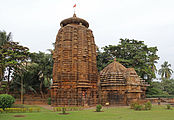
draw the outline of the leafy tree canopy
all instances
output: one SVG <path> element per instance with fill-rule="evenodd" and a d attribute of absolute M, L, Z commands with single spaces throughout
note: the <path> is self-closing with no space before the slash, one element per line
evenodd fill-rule
<path fill-rule="evenodd" d="M 127 39 L 120 39 L 120 41 L 118 45 L 112 45 L 106 46 L 102 48 L 103 52 L 102 52 L 98 50 L 97 53 L 98 53 L 97 60 L 98 69 L 101 70 L 108 64 L 113 61 L 114 58 L 117 58 L 117 61 L 124 65 L 125 67 L 129 68 L 131 67 L 136 69 L 137 74 L 148 82 L 149 82 L 154 78 L 156 78 L 155 71 L 156 73 L 156 68 L 155 64 L 159 58 L 157 54 L 158 49 L 156 48 L 158 47 L 149 47 L 146 45 L 145 45 L 143 41 L 140 41 L 132 39 L 133 40 Z"/>
<path fill-rule="evenodd" d="M 46 92 L 49 90 L 45 90 L 50 87 L 51 84 L 52 74 L 53 61 L 52 56 L 51 54 L 47 54 L 43 52 L 38 52 L 40 53 L 32 53 L 30 54 L 30 58 L 28 62 L 25 64 L 27 64 L 23 69 L 22 74 L 15 72 L 15 74 L 13 78 L 13 81 L 11 86 L 11 90 L 20 89 L 20 84 L 22 79 L 24 86 L 24 92 L 27 93 L 31 92 L 38 93 L 40 93 L 44 98 L 44 92 Z"/>
<path fill-rule="evenodd" d="M 21 68 L 22 63 L 26 61 L 28 59 L 30 52 L 29 54 L 29 49 L 26 47 L 21 46 L 18 42 L 13 42 L 11 39 L 11 33 L 10 33 L 7 35 L 5 31 L 1 32 L 0 30 L 0 81 L 5 80 L 7 80 L 8 86 L 7 84 L 7 89 L 6 87 L 7 93 L 8 93 L 10 85 L 10 79 L 12 76 L 15 70 L 18 68 L 18 69 Z M 7 70 L 7 72 L 6 77 L 4 74 L 5 70 Z"/>

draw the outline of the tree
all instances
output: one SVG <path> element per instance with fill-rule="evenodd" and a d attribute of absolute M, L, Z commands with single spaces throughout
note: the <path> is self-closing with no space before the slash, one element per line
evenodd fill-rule
<path fill-rule="evenodd" d="M 174 95 L 174 79 L 168 79 L 164 78 L 161 83 L 162 89 L 164 91 L 165 91 L 170 95 Z"/>
<path fill-rule="evenodd" d="M 20 68 L 15 70 L 14 72 L 13 79 L 11 83 L 11 85 L 10 90 L 13 91 L 18 91 L 20 90 L 21 92 L 21 80 L 23 83 L 23 92 L 26 93 L 32 92 L 36 94 L 37 94 L 37 89 L 38 91 L 39 85 L 40 83 L 38 79 L 39 79 L 39 75 L 38 74 L 39 70 L 38 68 L 38 64 L 32 63 L 27 63 L 27 66 L 25 62 L 25 64 L 22 65 L 24 66 L 20 66 Z"/>
<path fill-rule="evenodd" d="M 5 70 L 6 68 L 7 72 L 7 74 L 5 77 L 3 74 L 2 78 L 8 82 L 6 90 L 7 94 L 9 92 L 10 84 L 10 79 L 13 74 L 13 71 L 15 71 L 15 69 L 20 68 L 21 64 L 25 62 L 27 60 L 30 53 L 29 54 L 29 49 L 26 47 L 21 46 L 18 42 L 14 42 L 10 41 L 11 42 L 8 42 L 2 46 L 0 46 L 0 66 L 3 71 L 3 69 Z"/>
<path fill-rule="evenodd" d="M 158 72 L 159 74 L 160 76 L 161 74 L 161 78 L 164 79 L 164 78 L 169 79 L 171 76 L 173 72 L 173 71 L 171 68 L 170 70 L 171 64 L 169 64 L 166 60 L 161 66 L 161 70 L 160 68 Z"/>
<path fill-rule="evenodd" d="M 1 31 L 0 29 L 0 46 L 2 46 L 8 42 L 12 41 L 11 31 L 8 35 L 5 31 Z"/>
<path fill-rule="evenodd" d="M 23 83 L 24 93 L 28 93 L 33 92 L 36 94 L 40 93 L 43 98 L 45 97 L 44 94 L 44 93 L 48 91 L 47 89 L 49 88 L 51 84 L 52 74 L 52 70 L 53 64 L 52 55 L 50 54 L 46 54 L 42 52 L 38 52 L 40 53 L 31 53 L 30 56 L 29 61 L 26 63 L 27 65 L 19 68 L 24 68 L 22 69 L 21 70 L 21 72 L 18 72 L 19 70 L 14 71 L 15 73 L 13 77 L 13 81 L 11 86 L 11 90 L 15 91 L 16 89 L 20 90 L 20 82 L 22 79 Z"/>
<path fill-rule="evenodd" d="M 97 52 L 97 65 L 98 71 L 100 71 L 110 63 L 112 62 L 112 60 L 110 56 L 107 52 L 101 52 L 98 47 Z"/>
<path fill-rule="evenodd" d="M 166 90 L 165 92 L 164 89 L 162 82 L 161 84 L 161 82 L 157 82 L 153 81 L 154 82 L 151 82 L 149 87 L 148 88 L 147 93 L 146 91 L 146 95 L 169 95 Z"/>
<path fill-rule="evenodd" d="M 43 97 L 44 97 L 43 88 L 43 86 L 49 87 L 51 82 L 52 76 L 53 63 L 52 54 L 46 54 L 42 52 L 38 52 L 40 53 L 32 53 L 30 57 L 31 57 L 31 62 L 37 64 L 38 64 L 38 68 L 39 72 L 38 72 L 40 84 L 40 92 L 42 96 Z"/>
<path fill-rule="evenodd" d="M 8 35 L 5 31 L 0 31 L 0 83 L 2 80 L 6 80 L 7 82 L 6 91 L 8 94 L 10 85 L 10 79 L 13 74 L 14 70 L 18 67 L 19 67 L 18 65 L 26 60 L 29 54 L 29 49 L 26 47 L 21 46 L 18 42 L 13 42 L 12 40 L 11 31 Z M 7 70 L 7 74 L 8 75 L 4 76 L 4 71 Z"/>
<path fill-rule="evenodd" d="M 128 68 L 132 67 L 135 68 L 136 71 L 139 76 L 144 79 L 148 82 L 150 83 L 153 78 L 156 78 L 155 71 L 156 73 L 156 68 L 155 64 L 159 58 L 157 54 L 155 53 L 158 51 L 157 47 L 147 47 L 147 45 L 145 45 L 143 41 L 124 39 L 120 39 L 120 43 L 117 45 L 111 45 L 103 47 L 104 52 L 100 53 L 98 57 L 100 58 L 104 56 L 104 58 L 99 60 L 103 60 L 101 61 L 97 61 L 99 65 L 97 66 L 102 66 L 104 69 L 105 64 L 107 64 L 111 62 L 115 58 L 117 58 L 117 62 L 118 61 L 126 67 Z M 104 64 L 103 66 L 100 64 Z M 101 69 L 100 67 L 99 69 Z"/>
<path fill-rule="evenodd" d="M 0 29 L 0 47 L 1 47 L 7 43 L 8 42 L 12 41 L 11 32 L 8 34 L 4 31 L 1 31 Z M 1 64 L 0 69 L 0 83 L 2 81 L 4 74 L 5 67 Z"/>
<path fill-rule="evenodd" d="M 169 79 L 163 78 L 163 80 L 162 81 L 154 82 L 154 81 L 150 83 L 150 87 L 148 89 L 146 93 L 148 95 L 152 95 L 163 96 L 174 95 L 174 79 Z"/>

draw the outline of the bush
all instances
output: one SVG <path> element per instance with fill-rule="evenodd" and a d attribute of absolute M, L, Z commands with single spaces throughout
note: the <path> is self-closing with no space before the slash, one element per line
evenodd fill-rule
<path fill-rule="evenodd" d="M 139 111 L 143 110 L 143 105 L 137 104 L 135 104 L 134 109 L 135 110 Z"/>
<path fill-rule="evenodd" d="M 171 105 L 169 103 L 167 106 L 168 111 L 170 108 L 171 110 Z"/>
<path fill-rule="evenodd" d="M 64 107 L 66 110 L 67 111 L 76 111 L 83 110 L 85 108 L 81 107 Z M 63 107 L 54 107 L 53 110 L 54 112 L 58 111 L 62 111 L 62 109 Z"/>
<path fill-rule="evenodd" d="M 15 101 L 14 97 L 10 96 L 12 95 L 5 94 L 1 94 L 0 97 L 0 109 L 1 107 L 4 111 L 5 109 L 6 108 L 10 108 Z"/>
<path fill-rule="evenodd" d="M 51 105 L 51 98 L 49 96 L 48 101 L 48 105 Z"/>
<path fill-rule="evenodd" d="M 31 112 L 33 111 L 33 108 L 28 108 L 28 111 Z"/>
<path fill-rule="evenodd" d="M 1 107 L 0 110 L 1 114 L 3 111 L 3 109 Z"/>
<path fill-rule="evenodd" d="M 96 108 L 96 112 L 101 112 L 102 106 L 103 105 L 97 105 Z"/>
<path fill-rule="evenodd" d="M 151 110 L 152 106 L 151 102 L 148 102 L 144 104 L 145 106 L 145 110 Z"/>
<path fill-rule="evenodd" d="M 0 112 L 4 112 L 5 111 L 7 113 L 19 113 L 32 112 L 40 112 L 40 108 L 36 107 L 37 108 L 5 108 L 5 110 L 4 110 L 0 108 Z"/>
<path fill-rule="evenodd" d="M 130 109 L 134 109 L 135 105 L 137 105 L 139 104 L 135 102 L 130 104 Z"/>
<path fill-rule="evenodd" d="M 62 114 L 65 114 L 66 112 L 66 108 L 64 106 L 62 109 Z"/>
<path fill-rule="evenodd" d="M 135 103 L 131 103 L 130 106 L 131 109 L 138 110 L 151 110 L 152 109 L 152 105 L 151 102 L 148 102 L 143 105 L 144 104 L 140 104 L 136 102 Z"/>

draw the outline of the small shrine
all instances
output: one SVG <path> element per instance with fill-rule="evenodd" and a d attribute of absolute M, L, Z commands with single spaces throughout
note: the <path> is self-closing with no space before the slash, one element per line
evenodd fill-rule
<path fill-rule="evenodd" d="M 138 76 L 134 68 L 126 68 L 121 64 L 114 59 L 114 61 L 103 69 L 100 73 L 100 81 L 99 86 L 100 102 L 103 104 L 107 103 L 121 105 L 126 105 L 133 101 L 136 101 L 145 98 L 146 85 L 147 87 L 148 85 L 148 84 Z"/>

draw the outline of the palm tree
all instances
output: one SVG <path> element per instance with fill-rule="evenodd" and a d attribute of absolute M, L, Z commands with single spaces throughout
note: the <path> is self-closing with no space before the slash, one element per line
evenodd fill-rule
<path fill-rule="evenodd" d="M 160 68 L 158 72 L 159 74 L 160 76 L 161 74 L 161 78 L 165 78 L 169 79 L 171 76 L 173 72 L 173 70 L 168 67 L 171 67 L 171 63 L 170 65 L 166 60 L 161 66 L 161 70 Z"/>

